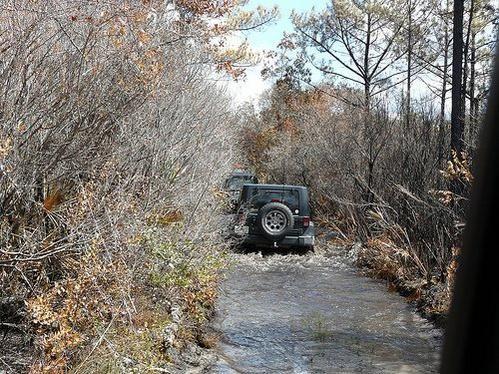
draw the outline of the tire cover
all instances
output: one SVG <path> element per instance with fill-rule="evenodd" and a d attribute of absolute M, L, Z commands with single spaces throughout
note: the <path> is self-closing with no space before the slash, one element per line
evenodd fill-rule
<path fill-rule="evenodd" d="M 278 241 L 284 238 L 289 231 L 294 227 L 294 218 L 291 210 L 285 205 L 281 203 L 273 202 L 265 205 L 260 209 L 257 218 L 257 224 L 263 236 L 272 241 Z M 283 225 L 282 229 L 277 230 L 272 230 L 266 225 L 265 220 L 269 219 L 268 214 L 275 211 L 279 218 L 285 218 L 285 222 Z"/>

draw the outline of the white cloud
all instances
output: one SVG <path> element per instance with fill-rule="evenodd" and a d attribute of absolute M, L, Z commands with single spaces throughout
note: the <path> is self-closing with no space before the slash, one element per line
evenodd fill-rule
<path fill-rule="evenodd" d="M 239 106 L 246 103 L 257 104 L 262 94 L 271 87 L 271 81 L 265 81 L 261 76 L 260 72 L 264 64 L 259 64 L 257 65 L 246 69 L 246 77 L 238 81 L 229 81 L 227 84 L 227 88 L 234 100 L 234 106 Z"/>

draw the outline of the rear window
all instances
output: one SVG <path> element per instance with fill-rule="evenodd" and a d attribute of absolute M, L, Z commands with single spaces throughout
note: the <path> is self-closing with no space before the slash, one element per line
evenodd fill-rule
<path fill-rule="evenodd" d="M 264 205 L 270 202 L 279 202 L 284 204 L 289 207 L 292 211 L 299 210 L 300 206 L 299 196 L 299 192 L 296 190 L 273 190 L 255 189 L 251 189 L 248 194 L 248 196 L 245 196 L 246 200 L 249 206 L 255 208 L 259 209 Z"/>

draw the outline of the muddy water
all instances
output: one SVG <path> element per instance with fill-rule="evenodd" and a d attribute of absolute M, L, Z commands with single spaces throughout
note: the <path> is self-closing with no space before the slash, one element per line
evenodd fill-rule
<path fill-rule="evenodd" d="M 264 257 L 253 255 L 236 255 L 234 267 L 227 275 L 219 301 L 215 326 L 221 333 L 221 341 L 218 350 L 219 361 L 212 372 L 219 373 L 424 373 L 437 372 L 441 339 L 441 332 L 414 313 L 399 295 L 387 292 L 386 286 L 379 282 L 363 277 L 341 257 L 278 255 Z"/>

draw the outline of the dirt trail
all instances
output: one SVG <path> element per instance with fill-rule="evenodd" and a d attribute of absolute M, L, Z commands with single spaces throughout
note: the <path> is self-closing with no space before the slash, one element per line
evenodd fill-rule
<path fill-rule="evenodd" d="M 361 276 L 337 250 L 331 255 L 282 256 L 278 255 L 263 257 L 258 254 L 234 255 L 235 265 L 227 274 L 219 300 L 215 326 L 221 333 L 221 342 L 218 349 L 219 361 L 211 371 L 215 373 L 425 373 L 437 371 L 441 341 L 441 332 L 416 314 L 400 295 L 387 292 L 386 286 L 381 283 Z"/>

